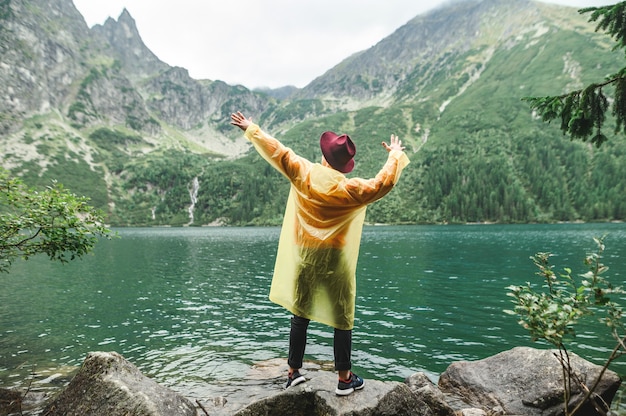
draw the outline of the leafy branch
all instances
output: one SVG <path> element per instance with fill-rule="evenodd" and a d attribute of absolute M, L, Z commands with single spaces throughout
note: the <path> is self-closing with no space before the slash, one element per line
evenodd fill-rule
<path fill-rule="evenodd" d="M 544 283 L 541 290 L 537 290 L 531 283 L 518 286 L 509 286 L 507 295 L 513 298 L 514 308 L 505 312 L 519 317 L 518 323 L 530 332 L 532 341 L 542 339 L 555 346 L 559 351 L 554 355 L 562 366 L 564 394 L 563 400 L 566 416 L 576 414 L 586 402 L 592 403 L 601 414 L 605 414 L 609 407 L 595 392 L 601 379 L 612 362 L 616 360 L 626 353 L 626 335 L 623 321 L 623 309 L 619 304 L 612 300 L 612 296 L 618 297 L 626 293 L 621 287 L 613 287 L 603 275 L 609 268 L 600 262 L 605 248 L 603 239 L 594 238 L 598 250 L 587 255 L 584 262 L 589 270 L 580 276 L 579 283 L 573 278 L 571 269 L 565 268 L 563 273 L 555 273 L 549 261 L 551 253 L 537 253 L 531 259 L 539 270 L 536 274 L 541 277 Z M 569 352 L 565 344 L 567 338 L 576 336 L 575 326 L 584 316 L 601 315 L 600 321 L 607 325 L 616 343 L 595 381 L 589 388 L 577 375 L 571 365 Z M 571 410 L 569 405 L 574 384 L 584 392 L 582 400 Z"/>
<path fill-rule="evenodd" d="M 26 259 L 38 253 L 46 253 L 50 259 L 64 263 L 89 253 L 100 236 L 110 238 L 110 232 L 103 223 L 103 214 L 88 205 L 88 198 L 79 197 L 69 192 L 60 184 L 54 183 L 40 192 L 26 187 L 18 178 L 10 177 L 6 171 L 0 170 L 0 272 L 8 272 L 13 261 L 19 257 Z"/>

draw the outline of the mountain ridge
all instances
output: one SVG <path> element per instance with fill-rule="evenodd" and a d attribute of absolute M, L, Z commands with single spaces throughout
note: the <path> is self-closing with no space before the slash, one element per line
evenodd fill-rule
<path fill-rule="evenodd" d="M 144 43 L 138 30 L 135 21 L 126 8 L 124 8 L 117 20 L 110 17 L 101 25 L 97 24 L 90 28 L 91 32 L 103 39 L 103 42 L 112 46 L 116 56 L 122 63 L 125 71 L 136 79 L 149 77 L 167 69 L 169 66 L 158 58 Z"/>
<path fill-rule="evenodd" d="M 621 172 L 622 143 L 615 139 L 606 148 L 618 157 L 599 163 L 607 155 L 589 150 L 584 144 L 568 142 L 554 126 L 541 124 L 521 101 L 521 96 L 561 91 L 602 77 L 618 69 L 606 37 L 598 33 L 576 10 L 529 1 L 473 0 L 447 5 L 415 17 L 369 49 L 354 54 L 301 89 L 290 88 L 274 91 L 252 90 L 215 80 L 194 80 L 185 68 L 168 66 L 146 47 L 128 10 L 89 29 L 70 0 L 9 1 L 9 8 L 0 12 L 0 39 L 5 39 L 0 72 L 0 128 L 1 164 L 34 185 L 57 179 L 77 193 L 90 196 L 95 205 L 105 210 L 113 225 L 279 224 L 288 186 L 257 157 L 248 153 L 249 145 L 228 122 L 230 112 L 241 109 L 304 156 L 314 160 L 320 156 L 314 138 L 324 130 L 349 131 L 360 147 L 355 175 L 372 176 L 381 162 L 380 143 L 391 131 L 402 136 L 413 162 L 394 194 L 369 209 L 368 222 L 510 222 L 582 220 L 620 220 L 626 218 L 626 203 L 621 182 L 607 179 L 602 168 Z M 530 162 L 541 163 L 552 177 L 548 181 Z M 539 162 L 537 153 L 548 153 L 552 163 Z M 189 189 L 198 191 L 198 200 L 191 205 Z M 571 164 L 563 153 L 574 155 L 580 165 Z M 582 175 L 586 163 L 598 167 Z M 546 190 L 537 181 L 552 183 Z"/>

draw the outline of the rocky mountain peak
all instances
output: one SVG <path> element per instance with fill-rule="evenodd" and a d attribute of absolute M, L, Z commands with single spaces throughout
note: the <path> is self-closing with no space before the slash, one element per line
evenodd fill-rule
<path fill-rule="evenodd" d="M 417 86 L 426 83 L 432 73 L 443 69 L 471 50 L 478 51 L 478 60 L 484 63 L 495 49 L 509 47 L 529 32 L 537 32 L 540 22 L 550 20 L 547 12 L 552 6 L 529 0 L 510 1 L 506 0 L 467 0 L 449 2 L 424 14 L 416 16 L 389 36 L 367 50 L 354 54 L 315 80 L 298 93 L 297 97 L 306 99 L 320 98 L 352 103 L 356 101 L 384 105 L 389 104 L 400 88 L 405 88 L 409 80 Z M 559 7 L 558 12 L 563 20 L 577 15 L 576 9 Z M 461 68 L 460 73 L 472 72 L 470 68 Z M 418 86 L 410 92 L 418 91 Z M 450 73 L 451 77 L 460 75 Z"/>
<path fill-rule="evenodd" d="M 108 18 L 103 25 L 96 25 L 91 28 L 94 35 L 110 45 L 113 51 L 114 57 L 121 62 L 125 72 L 128 76 L 135 79 L 139 79 L 151 76 L 159 72 L 167 69 L 168 65 L 163 62 L 146 46 L 141 37 L 138 30 L 134 19 L 125 7 L 118 19 Z"/>

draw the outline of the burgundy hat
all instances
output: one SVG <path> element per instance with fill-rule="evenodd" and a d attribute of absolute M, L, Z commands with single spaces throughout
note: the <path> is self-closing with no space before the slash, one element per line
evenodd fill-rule
<path fill-rule="evenodd" d="M 340 135 L 330 131 L 325 131 L 320 138 L 320 147 L 324 157 L 331 167 L 343 173 L 348 173 L 352 171 L 354 167 L 354 156 L 356 153 L 356 149 L 354 144 L 348 135 L 344 134 Z"/>

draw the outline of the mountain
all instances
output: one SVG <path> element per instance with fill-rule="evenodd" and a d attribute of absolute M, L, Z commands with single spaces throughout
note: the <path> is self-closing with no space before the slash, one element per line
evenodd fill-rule
<path fill-rule="evenodd" d="M 128 11 L 125 8 L 116 22 L 112 17 L 107 19 L 104 25 L 95 25 L 91 31 L 94 37 L 98 38 L 101 44 L 109 45 L 112 50 L 114 58 L 121 62 L 124 73 L 133 79 L 138 81 L 158 74 L 167 70 L 169 66 L 163 62 L 146 47 L 138 31 L 134 20 Z"/>
<path fill-rule="evenodd" d="M 145 46 L 130 14 L 125 9 L 117 19 L 89 28 L 70 0 L 10 0 L 0 3 L 0 164 L 38 187 L 56 179 L 77 194 L 90 196 L 93 204 L 105 211 L 112 225 L 279 224 L 289 185 L 254 153 L 228 122 L 229 113 L 240 108 L 303 156 L 318 159 L 317 137 L 324 130 L 348 132 L 358 145 L 356 176 L 373 176 L 386 157 L 380 143 L 392 133 L 401 135 L 412 162 L 394 192 L 368 209 L 368 221 L 393 223 L 585 221 L 626 219 L 626 146 L 622 137 L 613 137 L 600 149 L 564 138 L 557 127 L 544 123 L 531 113 L 522 96 L 558 94 L 615 73 L 623 66 L 622 56 L 611 50 L 613 43 L 574 9 L 525 0 L 473 0 L 454 2 L 414 18 L 372 47 L 351 56 L 304 87 L 253 91 L 216 80 L 193 80 L 186 69 L 166 65 Z"/>
<path fill-rule="evenodd" d="M 90 30 L 70 0 L 32 1 L 9 0 L 2 3 L 0 36 L 2 40 L 2 67 L 3 99 L 0 103 L 3 133 L 14 133 L 25 127 L 24 122 L 35 116 L 51 116 L 56 113 L 59 123 L 66 125 L 71 124 L 81 137 L 87 129 L 100 126 L 127 128 L 153 138 L 168 134 L 168 125 L 178 127 L 176 141 L 187 140 L 193 143 L 198 135 L 184 131 L 200 127 L 219 130 L 224 116 L 228 114 L 220 107 L 234 99 L 242 101 L 259 113 L 273 104 L 265 95 L 255 93 L 217 81 L 200 81 L 191 79 L 185 69 L 171 67 L 158 59 L 144 44 L 137 30 L 134 20 L 125 9 L 117 21 L 110 19 Z M 228 139 L 225 135 L 210 131 L 221 141 Z M 224 153 L 221 145 L 218 150 L 207 148 L 208 152 Z M 203 123 L 211 119 L 219 119 L 220 123 Z"/>

